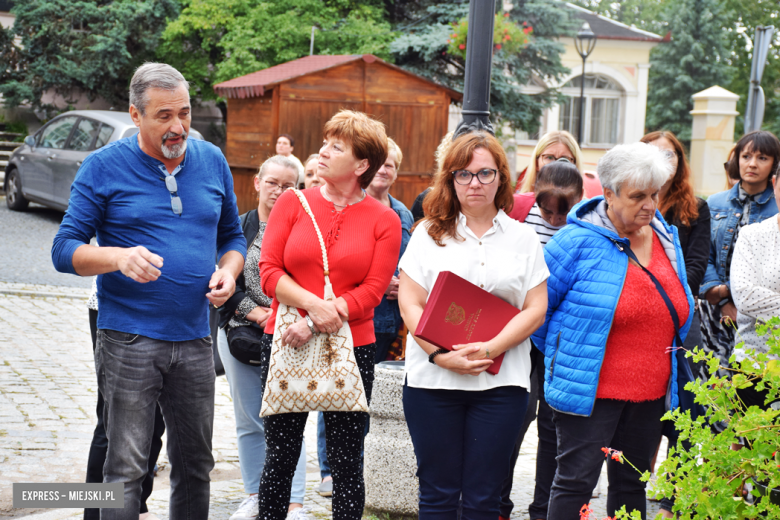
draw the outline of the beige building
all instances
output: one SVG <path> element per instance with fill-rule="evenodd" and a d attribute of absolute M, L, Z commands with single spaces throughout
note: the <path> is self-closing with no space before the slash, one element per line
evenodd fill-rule
<path fill-rule="evenodd" d="M 581 25 L 586 21 L 598 38 L 594 50 L 586 61 L 585 76 L 583 131 L 582 148 L 586 170 L 595 170 L 599 158 L 616 144 L 634 142 L 643 137 L 648 90 L 649 57 L 652 49 L 664 40 L 661 36 L 614 21 L 572 4 L 567 4 Z M 520 88 L 530 94 L 541 92 L 548 86 L 557 87 L 569 98 L 567 102 L 547 110 L 543 113 L 538 134 L 534 135 L 518 132 L 515 137 L 517 142 L 517 170 L 522 171 L 528 164 L 538 136 L 554 130 L 567 130 L 576 136 L 579 122 L 580 87 L 582 79 L 582 59 L 575 49 L 574 38 L 560 38 L 566 49 L 560 60 L 571 71 L 558 84 L 546 85 L 539 78 L 535 83 Z M 454 125 L 459 121 L 459 114 L 453 114 Z"/>

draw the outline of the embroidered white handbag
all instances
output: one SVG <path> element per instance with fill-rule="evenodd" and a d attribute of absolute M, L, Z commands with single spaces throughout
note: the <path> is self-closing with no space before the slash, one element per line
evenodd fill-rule
<path fill-rule="evenodd" d="M 304 345 L 297 348 L 282 345 L 282 336 L 287 328 L 302 319 L 296 307 L 279 303 L 277 311 L 267 379 L 260 413 L 261 417 L 277 414 L 316 411 L 357 411 L 368 412 L 368 405 L 362 380 L 353 350 L 354 346 L 349 324 L 345 320 L 340 330 L 333 334 L 317 333 Z M 294 192 L 312 221 L 322 250 L 324 270 L 324 297 L 326 301 L 335 299 L 329 276 L 328 258 L 322 235 L 307 200 L 296 188 Z"/>

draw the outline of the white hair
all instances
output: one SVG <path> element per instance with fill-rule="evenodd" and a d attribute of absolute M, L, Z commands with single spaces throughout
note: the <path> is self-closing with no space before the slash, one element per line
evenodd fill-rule
<path fill-rule="evenodd" d="M 660 189 L 674 171 L 670 162 L 659 148 L 645 143 L 638 142 L 616 146 L 607 152 L 598 162 L 597 171 L 603 187 L 609 189 L 619 195 L 621 188 L 626 184 L 643 191 L 648 188 Z"/>
<path fill-rule="evenodd" d="M 139 110 L 142 116 L 145 116 L 145 112 L 148 101 L 147 91 L 152 88 L 168 91 L 176 91 L 182 85 L 189 91 L 189 84 L 180 72 L 171 66 L 163 63 L 146 63 L 137 68 L 131 80 L 129 91 L 129 102 Z"/>
<path fill-rule="evenodd" d="M 275 155 L 266 160 L 260 167 L 256 175 L 258 179 L 263 179 L 263 178 L 267 172 L 268 166 L 273 164 L 287 169 L 296 175 L 296 184 L 299 172 L 297 164 L 287 157 L 280 155 Z"/>

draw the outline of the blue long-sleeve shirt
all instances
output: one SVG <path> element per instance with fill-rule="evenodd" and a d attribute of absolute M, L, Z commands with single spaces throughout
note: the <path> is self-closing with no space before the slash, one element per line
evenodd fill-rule
<path fill-rule="evenodd" d="M 140 245 L 161 256 L 164 263 L 158 280 L 142 284 L 134 281 L 117 271 L 98 276 L 97 284 L 99 305 L 98 327 L 169 341 L 185 341 L 209 335 L 207 294 L 216 259 L 232 249 L 246 256 L 246 242 L 240 226 L 231 173 L 224 157 L 218 148 L 204 141 L 189 139 L 185 158 L 175 175 L 183 210 L 180 216 L 173 212 L 162 163 L 141 151 L 136 135 L 107 145 L 87 157 L 78 172 L 71 189 L 69 207 L 53 243 L 52 260 L 57 271 L 76 274 L 72 261 L 75 250 L 96 235 L 100 246 L 126 248 Z"/>

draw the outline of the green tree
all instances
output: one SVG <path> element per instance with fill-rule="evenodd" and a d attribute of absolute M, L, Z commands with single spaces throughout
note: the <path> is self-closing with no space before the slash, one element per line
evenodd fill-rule
<path fill-rule="evenodd" d="M 41 109 L 41 97 L 47 90 L 61 95 L 71 103 L 81 92 L 91 100 L 100 97 L 113 104 L 126 105 L 128 84 L 134 69 L 145 61 L 152 60 L 162 31 L 167 20 L 178 15 L 179 5 L 176 0 L 28 0 L 16 3 L 12 11 L 16 18 L 14 26 L 0 34 L 0 44 L 3 52 L 0 58 L 0 89 L 6 106 L 17 106 L 26 102 Z M 13 37 L 20 38 L 20 45 L 14 44 Z"/>
<path fill-rule="evenodd" d="M 725 27 L 728 52 L 727 60 L 734 70 L 730 84 L 723 87 L 741 96 L 737 108 L 741 115 L 737 118 L 736 135 L 742 135 L 753 54 L 752 43 L 757 26 L 774 25 L 776 29 L 773 42 L 769 49 L 768 57 L 762 80 L 766 101 L 766 108 L 763 123 L 763 129 L 771 131 L 780 136 L 780 4 L 775 0 L 725 0 L 726 7 L 731 13 L 731 21 Z"/>
<path fill-rule="evenodd" d="M 725 35 L 722 29 L 728 22 L 721 0 L 679 0 L 668 5 L 662 16 L 672 33 L 672 42 L 657 45 L 651 54 L 651 63 L 646 125 L 648 130 L 666 129 L 672 131 L 684 142 L 690 142 L 692 117 L 689 113 L 693 106 L 692 95 L 711 86 L 726 84 L 730 69 L 726 62 L 727 53 Z"/>
<path fill-rule="evenodd" d="M 192 84 L 192 94 L 204 100 L 217 99 L 213 89 L 214 84 L 309 55 L 312 26 L 316 26 L 314 38 L 314 54 L 357 54 L 370 53 L 386 59 L 390 57 L 387 45 L 395 36 L 385 18 L 385 11 L 382 2 L 351 0 L 184 0 L 185 4 L 180 16 L 165 29 L 157 56 L 181 70 Z"/>
<path fill-rule="evenodd" d="M 561 3 L 541 0 L 528 0 L 516 3 L 507 18 L 518 25 L 532 28 L 531 41 L 518 53 L 510 55 L 500 50 L 494 53 L 491 80 L 491 118 L 494 123 L 506 123 L 513 129 L 535 133 L 538 129 L 542 111 L 560 101 L 559 93 L 551 88 L 537 94 L 522 93 L 521 86 L 554 83 L 569 71 L 561 64 L 560 57 L 564 49 L 556 38 L 573 33 L 576 25 L 572 23 L 569 10 Z M 466 64 L 461 59 L 447 53 L 448 41 L 453 31 L 452 23 L 468 15 L 468 2 L 463 0 L 456 2 L 430 1 L 406 2 L 394 11 L 396 29 L 401 33 L 390 46 L 399 66 L 443 84 L 462 91 Z"/>

